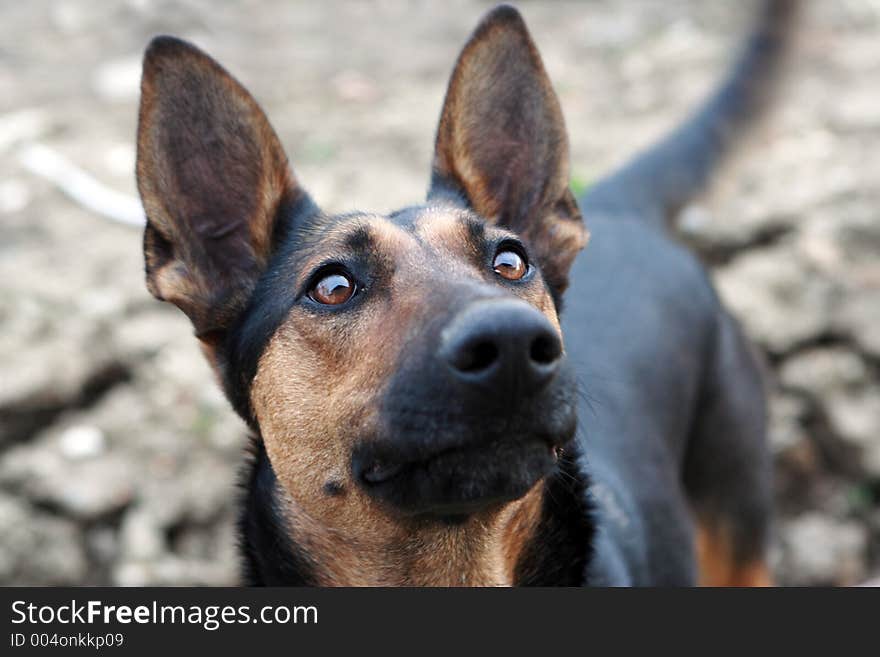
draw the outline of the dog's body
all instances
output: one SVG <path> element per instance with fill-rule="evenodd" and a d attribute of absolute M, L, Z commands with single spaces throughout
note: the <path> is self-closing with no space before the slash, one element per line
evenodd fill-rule
<path fill-rule="evenodd" d="M 764 410 L 760 376 L 732 320 L 720 307 L 707 278 L 691 255 L 643 222 L 596 216 L 591 222 L 591 257 L 577 260 L 562 326 L 567 335 L 578 335 L 565 343 L 591 398 L 581 405 L 582 441 L 595 496 L 600 503 L 594 580 L 609 584 L 639 583 L 664 584 L 696 581 L 694 554 L 687 548 L 693 541 L 693 509 L 697 510 L 697 529 L 703 533 L 705 560 L 724 561 L 723 546 L 730 540 L 756 568 L 763 550 L 770 493 L 768 464 L 764 449 Z"/>
<path fill-rule="evenodd" d="M 665 233 L 664 220 L 700 189 L 736 129 L 749 118 L 777 60 L 793 1 L 771 1 L 735 72 L 705 107 L 669 139 L 594 187 L 577 206 L 568 188 L 567 146 L 559 107 L 525 27 L 514 9 L 497 8 L 480 25 L 457 63 L 441 118 L 428 202 L 383 217 L 361 213 L 331 217 L 321 213 L 292 176 L 276 138 L 252 98 L 212 61 L 185 43 L 160 37 L 146 55 L 139 135 L 138 182 L 149 220 L 145 238 L 148 284 L 155 296 L 174 302 L 189 315 L 232 403 L 256 432 L 241 527 L 247 578 L 254 584 L 748 584 L 769 583 L 763 560 L 770 504 L 769 465 L 764 439 L 764 398 L 757 366 L 734 322 L 722 309 L 699 262 Z M 591 229 L 590 248 L 578 256 L 586 238 L 579 211 Z"/>

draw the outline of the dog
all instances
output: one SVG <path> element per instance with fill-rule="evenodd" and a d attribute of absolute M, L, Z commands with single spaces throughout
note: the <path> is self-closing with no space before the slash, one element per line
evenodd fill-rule
<path fill-rule="evenodd" d="M 253 97 L 220 65 L 189 43 L 166 35 L 154 38 L 144 56 L 137 140 L 137 183 L 147 218 L 143 241 L 147 287 L 156 298 L 175 304 L 189 317 L 205 356 L 232 405 L 254 432 L 239 521 L 245 580 L 252 585 L 767 585 L 772 582 L 765 555 L 772 504 L 761 367 L 736 323 L 721 305 L 699 260 L 671 236 L 667 226 L 677 210 L 704 188 L 723 156 L 762 106 L 784 51 L 797 2 L 768 0 L 735 66 L 704 105 L 666 138 L 575 198 L 570 186 L 567 136 L 560 105 L 531 36 L 516 9 L 501 5 L 484 16 L 457 59 L 441 111 L 426 202 L 385 214 L 362 212 L 334 215 L 322 211 L 296 178 L 275 132 Z"/>

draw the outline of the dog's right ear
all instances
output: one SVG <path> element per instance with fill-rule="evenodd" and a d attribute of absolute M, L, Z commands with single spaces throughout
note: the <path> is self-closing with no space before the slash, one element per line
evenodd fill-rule
<path fill-rule="evenodd" d="M 218 64 L 191 44 L 171 37 L 157 37 L 151 42 L 144 57 L 137 145 L 137 183 L 147 217 L 144 244 L 148 290 L 157 298 L 171 302 L 187 313 L 205 347 L 213 348 L 242 311 L 277 242 L 291 224 L 319 211 L 296 182 L 275 132 L 252 96 Z"/>

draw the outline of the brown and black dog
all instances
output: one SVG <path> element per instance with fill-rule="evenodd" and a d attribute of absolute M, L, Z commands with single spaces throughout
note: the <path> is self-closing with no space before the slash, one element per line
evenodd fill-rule
<path fill-rule="evenodd" d="M 291 170 L 279 140 L 253 97 L 217 63 L 185 41 L 156 37 L 145 54 L 138 134 L 137 180 L 148 221 L 143 239 L 149 292 L 183 309 L 232 404 L 255 432 L 240 526 L 247 581 L 256 584 L 371 585 L 609 585 L 768 584 L 764 555 L 771 499 L 762 386 L 758 368 L 735 323 L 720 305 L 702 266 L 664 230 L 667 218 L 702 187 L 739 128 L 755 114 L 783 49 L 794 0 L 769 0 L 734 70 L 703 107 L 667 138 L 597 184 L 578 202 L 570 191 L 567 137 L 560 106 L 533 42 L 517 10 L 503 5 L 484 17 L 457 60 L 443 106 L 426 202 L 390 213 L 326 214 L 313 202 Z"/>

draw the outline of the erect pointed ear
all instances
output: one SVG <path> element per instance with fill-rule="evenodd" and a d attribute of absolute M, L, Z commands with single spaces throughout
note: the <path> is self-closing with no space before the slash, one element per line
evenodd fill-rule
<path fill-rule="evenodd" d="M 318 210 L 294 179 L 279 140 L 253 97 L 218 64 L 191 44 L 171 37 L 156 37 L 149 46 L 144 57 L 138 132 L 137 183 L 147 217 L 144 240 L 147 286 L 152 295 L 177 305 L 190 317 L 199 338 L 212 348 L 243 309 L 279 238 L 291 222 Z"/>
<path fill-rule="evenodd" d="M 494 9 L 482 20 L 461 53 L 451 77 L 438 128 L 429 198 L 452 194 L 463 196 L 475 211 L 489 221 L 504 226 L 524 236 L 535 250 L 545 278 L 558 295 L 566 288 L 570 263 L 587 242 L 587 232 L 570 188 L 568 142 L 561 109 L 538 52 L 518 11 L 504 4 Z"/>

